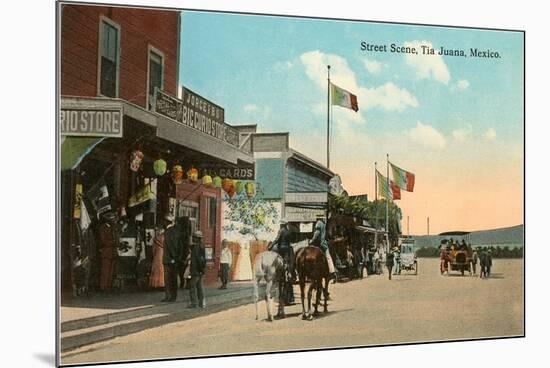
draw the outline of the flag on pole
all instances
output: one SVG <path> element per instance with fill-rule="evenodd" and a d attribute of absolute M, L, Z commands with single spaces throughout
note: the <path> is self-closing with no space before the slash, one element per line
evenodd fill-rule
<path fill-rule="evenodd" d="M 378 192 L 379 196 L 392 200 L 397 200 L 401 199 L 401 193 L 400 189 L 394 182 L 390 180 L 388 187 L 388 182 L 386 177 L 384 177 L 381 173 L 377 171 L 378 183 Z"/>
<path fill-rule="evenodd" d="M 392 170 L 394 180 L 396 185 L 400 188 L 410 192 L 413 192 L 415 181 L 415 175 L 396 166 L 390 162 Z"/>
<path fill-rule="evenodd" d="M 340 106 L 346 108 L 350 109 L 356 112 L 358 111 L 358 107 L 357 96 L 331 83 L 330 82 L 331 90 L 331 104 Z"/>

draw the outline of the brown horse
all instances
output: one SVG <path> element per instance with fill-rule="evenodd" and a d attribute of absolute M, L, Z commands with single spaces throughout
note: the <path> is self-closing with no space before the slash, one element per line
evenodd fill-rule
<path fill-rule="evenodd" d="M 299 250 L 296 256 L 296 270 L 298 274 L 301 294 L 302 310 L 302 319 L 307 320 L 312 320 L 314 316 L 318 316 L 318 306 L 320 302 L 321 292 L 323 292 L 324 300 L 324 312 L 328 311 L 327 307 L 329 276 L 329 271 L 327 261 L 325 256 L 320 248 L 313 246 L 308 246 Z M 306 314 L 304 302 L 306 278 L 311 282 L 308 290 L 308 309 Z M 311 301 L 313 289 L 317 290 L 313 316 L 311 313 Z"/>

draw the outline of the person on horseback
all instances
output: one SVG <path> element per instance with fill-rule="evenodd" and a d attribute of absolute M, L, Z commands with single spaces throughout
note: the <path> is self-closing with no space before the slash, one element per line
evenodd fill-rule
<path fill-rule="evenodd" d="M 284 260 L 288 267 L 292 281 L 296 279 L 294 263 L 294 256 L 290 241 L 291 237 L 290 232 L 287 227 L 287 222 L 284 220 L 280 220 L 280 228 L 276 238 L 272 243 L 271 250 L 276 244 L 276 251 Z"/>
<path fill-rule="evenodd" d="M 324 215 L 317 215 L 317 221 L 314 227 L 314 233 L 312 238 L 309 242 L 309 245 L 317 246 L 322 250 L 326 257 L 329 269 L 330 278 L 336 280 L 336 275 L 334 265 L 331 258 L 326 237 L 326 226 L 324 222 Z"/>

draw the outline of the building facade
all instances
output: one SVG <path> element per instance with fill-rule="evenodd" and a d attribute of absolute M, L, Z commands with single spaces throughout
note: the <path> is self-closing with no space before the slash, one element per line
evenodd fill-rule
<path fill-rule="evenodd" d="M 215 282 L 217 274 L 222 237 L 222 189 L 213 185 L 205 169 L 224 167 L 230 175 L 243 165 L 253 166 L 253 155 L 240 147 L 238 130 L 225 122 L 223 108 L 194 92 L 179 85 L 180 12 L 66 4 L 60 7 L 60 106 L 59 119 L 61 139 L 60 155 L 61 183 L 61 286 L 65 290 L 98 289 L 101 270 L 101 243 L 97 234 L 104 212 L 114 212 L 121 220 L 116 273 L 113 277 L 113 286 L 123 289 L 126 284 L 147 288 L 153 255 L 154 238 L 166 214 L 174 215 L 187 239 L 196 230 L 202 230 L 207 258 L 206 282 Z"/>

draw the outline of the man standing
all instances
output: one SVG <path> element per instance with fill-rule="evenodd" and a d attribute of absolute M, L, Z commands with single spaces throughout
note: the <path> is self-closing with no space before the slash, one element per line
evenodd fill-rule
<path fill-rule="evenodd" d="M 220 277 L 222 284 L 219 289 L 226 289 L 229 277 L 229 273 L 230 267 L 232 263 L 232 255 L 231 251 L 228 247 L 229 243 L 226 239 L 222 239 L 222 250 L 220 260 Z"/>
<path fill-rule="evenodd" d="M 393 252 L 387 252 L 386 257 L 386 266 L 388 270 L 389 281 L 390 280 L 392 279 L 392 271 L 394 264 L 394 256 Z"/>
<path fill-rule="evenodd" d="M 488 249 L 486 259 L 486 277 L 489 278 L 491 273 L 492 261 L 492 250 L 490 249 Z"/>
<path fill-rule="evenodd" d="M 393 249 L 394 261 L 394 275 L 399 275 L 401 271 L 400 266 L 400 251 L 398 247 L 394 247 Z"/>
<path fill-rule="evenodd" d="M 101 246 L 100 250 L 101 254 L 101 265 L 100 286 L 100 290 L 105 291 L 109 291 L 112 289 L 113 279 L 115 275 L 116 262 L 118 255 L 118 250 L 119 240 L 117 226 L 117 215 L 112 210 L 102 214 L 102 223 L 99 227 L 99 234 Z"/>
<path fill-rule="evenodd" d="M 205 299 L 202 278 L 205 272 L 206 266 L 206 258 L 205 249 L 202 243 L 203 236 L 201 231 L 197 231 L 193 234 L 190 265 L 190 270 L 191 278 L 189 282 L 190 286 L 189 293 L 190 291 L 190 301 L 189 308 L 196 308 L 197 304 L 201 308 L 205 308 Z"/>
<path fill-rule="evenodd" d="M 182 239 L 174 224 L 175 217 L 169 214 L 165 216 L 164 249 L 163 259 L 165 291 L 165 297 L 161 302 L 174 302 L 177 297 L 177 283 L 178 267 L 181 260 L 182 242 L 181 244 Z"/>
<path fill-rule="evenodd" d="M 477 274 L 476 271 L 478 260 L 478 255 L 477 250 L 474 249 L 472 255 L 472 262 L 473 274 L 475 275 Z"/>

